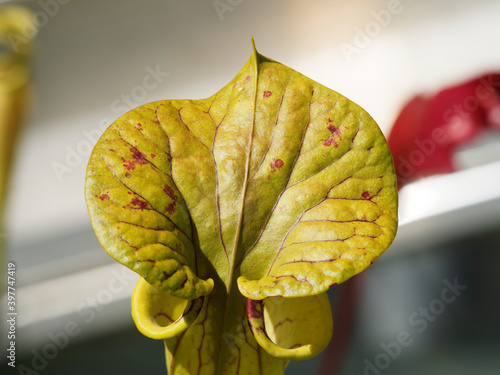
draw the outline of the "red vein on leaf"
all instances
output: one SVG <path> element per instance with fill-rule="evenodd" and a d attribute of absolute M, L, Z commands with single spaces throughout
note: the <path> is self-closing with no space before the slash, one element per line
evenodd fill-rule
<path fill-rule="evenodd" d="M 309 279 L 305 278 L 300 279 L 294 275 L 281 275 L 277 276 L 271 276 L 276 280 L 283 278 L 291 278 L 296 281 L 300 282 L 304 282 L 309 284 L 312 285 L 308 280 Z"/>
<path fill-rule="evenodd" d="M 122 224 L 129 225 L 141 228 L 141 229 L 157 231 L 161 231 L 170 232 L 170 230 L 162 228 L 153 228 L 144 226 L 139 224 L 127 222 L 122 220 L 120 220 L 115 223 L 120 224 Z"/>
<path fill-rule="evenodd" d="M 296 227 L 301 221 L 302 217 L 306 214 L 305 213 L 321 204 L 323 202 L 324 202 L 325 198 L 320 201 L 311 207 L 303 211 L 297 220 L 294 224 L 287 232 L 281 244 L 280 248 L 275 256 L 267 274 L 269 276 L 273 267 L 281 252 L 284 248 L 284 245 L 289 235 Z"/>
<path fill-rule="evenodd" d="M 197 324 L 202 326 L 203 333 L 200 342 L 200 344 L 198 352 L 199 359 L 198 374 L 200 373 L 202 365 L 201 350 L 203 343 L 204 339 L 206 338 L 205 325 L 204 325 L 206 321 L 208 316 L 208 312 L 206 310 L 203 319 Z M 200 308 L 200 312 L 203 306 L 203 302 L 201 307 Z"/>
<path fill-rule="evenodd" d="M 252 344 L 249 339 L 248 333 L 249 335 L 250 333 L 250 337 L 253 337 L 253 335 L 249 326 L 248 325 L 248 321 L 245 319 L 241 319 L 241 322 L 243 334 L 246 342 L 248 346 L 257 351 L 257 348 L 259 346 L 258 343 L 256 348 Z M 246 312 L 245 315 L 246 317 Z"/>
<path fill-rule="evenodd" d="M 133 251 L 135 252 L 136 251 L 140 248 L 132 245 L 126 240 L 121 236 L 119 236 L 119 240 L 125 243 L 130 247 L 134 249 Z"/>
<path fill-rule="evenodd" d="M 170 151 L 170 138 L 167 132 L 161 124 L 162 122 L 158 115 L 158 108 L 164 104 L 162 104 L 156 108 L 155 113 L 156 118 L 158 122 L 158 125 L 165 135 L 167 139 L 169 148 L 168 152 L 169 158 L 170 175 L 166 175 L 170 177 L 171 181 L 175 188 L 183 203 L 183 206 L 186 208 L 189 220 L 191 231 L 191 241 L 195 250 L 194 254 L 195 274 L 198 274 L 198 251 L 200 251 L 199 247 L 195 242 L 195 228 L 190 211 L 185 200 L 183 195 L 177 185 L 174 179 L 172 167 L 173 167 L 171 152 Z"/>
<path fill-rule="evenodd" d="M 288 264 L 303 263 L 312 263 L 310 264 L 317 263 L 330 263 L 335 261 L 338 260 L 338 256 L 337 258 L 333 258 L 324 260 L 309 260 L 303 259 L 290 261 L 288 262 L 281 263 L 277 266 L 280 267 Z"/>
<path fill-rule="evenodd" d="M 285 91 L 281 97 L 281 98 L 274 127 L 271 135 L 271 139 L 267 148 L 258 166 L 253 174 L 250 178 L 249 180 L 253 179 L 254 177 L 258 172 L 262 166 L 272 146 L 276 130 L 276 125 L 278 124 L 280 116 L 283 100 L 284 97 L 286 93 L 286 91 L 288 87 L 288 83 L 290 80 L 290 76 L 289 78 L 285 88 Z"/>
<path fill-rule="evenodd" d="M 217 133 L 217 125 L 214 134 L 212 149 L 199 140 L 193 133 L 187 125 L 182 118 L 181 111 L 183 107 L 182 107 L 177 110 L 177 113 L 180 121 L 184 126 L 190 135 L 200 144 L 206 148 L 210 151 L 214 163 L 216 179 L 216 197 L 218 213 L 219 229 L 221 242 L 228 261 L 228 267 L 229 265 L 229 257 L 224 240 L 222 233 L 222 227 L 220 211 L 219 183 L 217 164 L 215 158 L 213 151 L 214 146 Z M 172 162 L 170 162 L 170 172 L 172 181 L 177 190 L 181 196 L 184 202 L 185 201 L 182 195 L 176 185 L 173 178 L 172 167 Z M 188 209 L 188 211 L 192 232 L 194 236 L 194 225 L 191 219 L 191 215 Z M 197 271 L 197 251 L 195 251 L 195 255 L 196 273 Z M 166 135 L 170 143 L 170 139 L 165 129 L 163 129 Z M 157 113 L 157 118 L 161 125 L 161 121 Z M 170 101 L 170 105 L 175 109 L 175 107 Z M 209 117 L 213 120 L 209 114 Z M 225 117 L 220 121 L 223 121 Z"/>
<path fill-rule="evenodd" d="M 289 235 L 302 220 L 301 220 L 304 215 L 309 211 L 318 206 L 322 203 L 327 199 L 335 199 L 333 198 L 328 198 L 328 195 L 332 189 L 341 184 L 351 177 L 351 176 L 346 177 L 346 178 L 330 188 L 323 199 L 303 212 L 298 219 L 290 229 L 285 236 L 282 242 L 281 246 L 276 255 L 271 265 L 267 274 L 269 276 L 272 269 L 282 250 L 292 245 L 309 243 L 316 242 L 334 242 L 345 241 L 355 236 L 365 237 L 362 235 L 356 235 L 356 234 L 345 239 L 324 240 L 318 241 L 309 241 L 294 243 L 284 246 L 285 242 Z M 374 195 L 370 197 L 370 199 L 364 199 L 362 198 L 358 200 L 367 200 L 375 204 L 377 204 L 370 200 L 377 195 L 383 189 L 381 187 L 378 192 Z M 366 236 L 368 237 L 377 238 L 372 236 Z M 341 199 L 349 199 L 347 198 L 338 198 Z M 359 199 L 352 199 L 357 200 Z"/>
<path fill-rule="evenodd" d="M 328 219 L 308 220 L 303 220 L 300 222 L 305 223 L 323 222 L 340 223 L 352 223 L 356 222 L 367 223 L 376 224 L 374 225 L 380 226 L 380 224 L 376 223 L 376 219 L 377 221 L 382 215 L 380 215 L 375 219 L 373 220 L 358 219 L 346 220 L 334 220 Z"/>
<path fill-rule="evenodd" d="M 377 202 L 374 202 L 373 199 L 379 195 L 381 191 L 384 187 L 381 187 L 376 193 L 366 198 L 360 197 L 362 198 L 353 198 L 333 197 L 329 197 L 326 199 L 333 200 L 340 200 L 359 201 L 368 201 L 376 205 L 378 205 Z"/>
<path fill-rule="evenodd" d="M 218 130 L 218 125 L 214 133 L 213 144 L 211 153 L 215 169 L 216 189 L 216 201 L 217 211 L 219 230 L 220 239 L 225 253 L 228 265 L 228 272 L 230 272 L 230 263 L 229 256 L 223 236 L 222 227 L 221 215 L 220 204 L 219 181 L 219 176 L 217 163 L 215 159 L 215 155 L 213 151 L 215 147 L 215 143 Z"/>
<path fill-rule="evenodd" d="M 171 258 L 167 258 L 169 259 L 173 259 L 177 261 L 181 264 L 186 265 L 187 261 L 187 257 L 182 253 L 179 250 L 175 249 L 168 245 L 160 242 L 153 242 L 147 244 L 143 246 L 134 247 L 135 248 L 135 252 L 137 252 L 148 246 L 155 245 L 160 245 L 165 247 L 169 249 L 174 253 L 179 255 L 184 260 L 182 261 L 177 259 Z M 148 260 L 152 261 L 151 259 Z M 130 246 L 132 247 L 133 246 L 129 245 Z M 157 260 L 160 261 L 162 260 Z"/>
<path fill-rule="evenodd" d="M 174 322 L 174 321 L 167 313 L 163 312 L 160 312 L 156 314 L 152 317 L 156 320 L 158 316 L 162 316 L 167 318 L 167 319 L 171 321 L 169 322 Z"/>
<path fill-rule="evenodd" d="M 183 124 L 186 129 L 195 140 L 209 150 L 210 150 L 209 146 L 202 142 L 192 131 L 184 121 L 182 117 L 181 112 L 184 107 L 180 107 L 177 111 L 180 122 Z M 202 112 L 197 110 L 199 109 L 195 109 L 199 112 Z"/>
<path fill-rule="evenodd" d="M 279 322 L 275 324 L 274 323 L 274 328 L 275 330 L 282 325 L 287 322 L 292 323 L 293 323 L 293 320 L 287 317 L 288 318 L 286 318 Z"/>
<path fill-rule="evenodd" d="M 148 163 L 154 168 L 158 171 L 162 173 L 171 178 L 171 176 L 161 169 L 154 163 L 150 160 L 146 158 L 142 159 L 144 160 Z M 119 136 L 122 141 L 132 147 L 138 150 L 136 146 L 134 146 L 129 142 L 124 139 L 121 135 L 121 133 L 119 133 Z M 169 159 L 170 161 L 171 159 L 171 157 L 169 153 L 165 152 Z M 147 156 L 146 154 L 145 156 Z M 170 162 L 169 164 L 171 164 Z"/>
<path fill-rule="evenodd" d="M 189 329 L 187 329 L 183 331 L 177 336 L 177 341 L 175 346 L 173 350 L 172 351 L 172 359 L 171 361 L 169 370 L 169 374 L 173 374 L 175 362 L 175 356 L 177 351 L 184 336 Z"/>
<path fill-rule="evenodd" d="M 272 216 L 275 211 L 277 206 L 279 203 L 282 196 L 286 190 L 297 161 L 301 153 L 302 148 L 304 143 L 305 136 L 311 122 L 311 105 L 313 101 L 312 99 L 314 94 L 314 89 L 311 93 L 311 98 L 309 102 L 308 109 L 308 121 L 303 132 L 300 146 L 291 168 L 285 185 L 285 189 L 279 194 L 273 207 L 267 218 L 265 223 L 258 237 L 254 243 L 247 252 L 246 252 L 238 263 L 240 265 L 249 253 L 250 253 L 260 240 Z M 272 268 L 272 264 L 270 268 Z"/>
<path fill-rule="evenodd" d="M 309 210 L 305 210 L 299 217 L 297 221 L 294 224 L 287 232 L 287 233 L 283 239 L 280 248 L 274 258 L 268 271 L 267 276 L 269 276 L 272 269 L 281 252 L 285 247 L 284 245 L 289 235 L 296 227 L 300 222 L 302 217 Z"/>
<path fill-rule="evenodd" d="M 350 236 L 342 239 L 333 239 L 317 240 L 307 241 L 297 242 L 291 243 L 285 246 L 281 249 L 279 250 L 283 250 L 293 245 L 301 245 L 311 243 L 315 243 L 336 242 L 344 242 L 355 237 L 365 237 L 372 238 L 374 239 L 379 237 L 381 235 L 366 235 L 354 234 Z"/>
<path fill-rule="evenodd" d="M 241 203 L 240 209 L 240 213 L 236 230 L 236 236 L 234 244 L 233 254 L 232 267 L 226 252 L 226 255 L 229 263 L 227 292 L 228 298 L 226 298 L 224 306 L 224 312 L 221 326 L 223 331 L 225 331 L 227 322 L 228 304 L 229 297 L 231 290 L 233 275 L 235 264 L 235 258 L 237 254 L 237 250 L 242 227 L 245 198 L 248 186 L 250 167 L 250 160 L 255 127 L 255 113 L 257 97 L 258 64 L 258 63 L 255 49 L 252 55 L 254 59 L 255 67 L 253 67 L 255 76 L 253 84 L 253 101 L 252 122 L 252 126 L 250 130 L 250 138 L 248 143 L 248 147 L 246 155 L 246 161 Z M 222 368 L 222 363 L 219 359 L 217 369 L 217 373 L 220 373 Z M 221 341 L 218 348 L 220 353 L 223 344 L 221 339 Z M 214 137 L 214 145 L 215 143 L 215 139 L 218 127 L 217 128 Z M 228 112 L 228 108 L 226 108 L 226 115 Z M 234 92 L 234 84 L 232 89 Z M 221 123 L 224 121 L 225 115 Z M 237 83 L 238 79 L 234 82 Z"/>
<path fill-rule="evenodd" d="M 238 219 L 238 224 L 236 230 L 236 235 L 233 252 L 233 258 L 232 267 L 229 268 L 229 278 L 228 293 L 230 292 L 232 276 L 235 268 L 240 263 L 236 261 L 237 250 L 243 224 L 243 216 L 247 191 L 249 182 L 250 174 L 251 153 L 252 151 L 254 138 L 255 124 L 255 118 L 257 103 L 258 74 L 258 63 L 256 60 L 256 66 L 255 77 L 253 85 L 253 107 L 251 123 L 251 128 L 249 132 L 249 139 L 247 145 L 244 178 L 243 184 L 239 218 Z"/>
<path fill-rule="evenodd" d="M 122 184 L 125 188 L 137 196 L 141 198 L 151 207 L 150 211 L 153 211 L 157 213 L 163 217 L 175 227 L 178 231 L 186 236 L 190 241 L 194 243 L 194 239 L 190 237 L 167 216 L 153 207 L 149 201 L 141 195 L 136 192 L 117 177 L 111 170 L 111 167 L 108 163 L 109 170 L 110 172 L 116 180 Z"/>
<path fill-rule="evenodd" d="M 288 189 L 298 185 L 314 177 L 318 174 L 322 172 L 324 170 L 330 167 L 346 156 L 352 150 L 351 146 L 348 150 L 338 157 L 333 159 L 328 163 L 324 166 L 320 168 L 320 169 L 313 172 L 308 176 L 299 181 L 292 185 L 286 187 L 288 188 L 285 189 Z M 358 134 L 359 130 L 360 129 L 358 129 L 352 138 L 350 142 L 352 146 L 352 144 L 356 135 Z M 311 151 L 322 146 L 316 146 L 316 147 L 310 150 Z M 304 155 L 306 154 L 301 154 Z"/>
<path fill-rule="evenodd" d="M 133 124 L 129 122 L 124 122 L 123 124 L 130 126 L 128 127 L 130 128 L 136 132 L 136 136 L 139 136 L 143 138 L 145 142 L 147 142 L 153 145 L 159 150 L 163 152 L 168 156 L 170 156 L 168 152 L 167 152 L 155 142 L 151 139 L 145 136 L 144 134 L 149 134 L 149 132 L 143 132 L 138 130 L 135 124 Z M 146 124 L 148 120 L 156 124 L 156 127 L 160 125 L 153 119 L 148 118 L 144 116 L 143 116 L 136 113 L 134 114 L 140 119 L 142 119 L 141 123 Z M 120 131 L 118 129 L 118 133 L 121 139 L 125 141 Z M 149 111 L 153 112 L 153 115 L 156 117 L 155 111 L 152 110 L 154 109 L 148 108 Z M 145 130 L 144 127 L 143 130 Z"/>
<path fill-rule="evenodd" d="M 208 107 L 207 111 L 204 113 L 207 113 L 212 120 L 213 122 L 213 119 L 211 115 L 210 114 L 211 109 L 213 104 L 216 100 L 219 94 L 219 92 L 217 92 L 213 97 L 212 101 L 211 101 L 209 106 Z"/>

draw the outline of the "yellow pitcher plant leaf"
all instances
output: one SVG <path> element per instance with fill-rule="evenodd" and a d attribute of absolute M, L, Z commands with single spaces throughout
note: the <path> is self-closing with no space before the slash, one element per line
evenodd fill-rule
<path fill-rule="evenodd" d="M 233 80 L 210 98 L 197 100 L 164 100 L 143 105 L 123 115 L 106 130 L 91 154 L 86 177 L 86 200 L 92 224 L 103 247 L 114 259 L 135 271 L 141 276 L 132 298 L 132 315 L 140 331 L 150 338 L 164 339 L 168 372 L 172 374 L 282 374 L 289 360 L 310 358 L 320 352 L 330 340 L 333 325 L 326 291 L 331 287 L 366 269 L 391 245 L 397 230 L 397 187 L 392 158 L 385 139 L 374 120 L 361 107 L 334 91 L 277 62 L 258 54 L 254 47 L 251 58 Z"/>

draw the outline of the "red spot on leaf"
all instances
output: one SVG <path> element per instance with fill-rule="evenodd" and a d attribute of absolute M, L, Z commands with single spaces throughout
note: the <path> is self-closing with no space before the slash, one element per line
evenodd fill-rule
<path fill-rule="evenodd" d="M 146 155 L 138 150 L 136 147 L 131 147 L 130 150 L 133 154 L 133 158 L 135 159 L 137 163 L 143 165 L 143 164 L 147 164 Z"/>
<path fill-rule="evenodd" d="M 103 194 L 98 198 L 103 201 L 103 200 L 107 199 L 109 200 L 110 198 L 108 194 L 106 193 Z"/>
<path fill-rule="evenodd" d="M 178 198 L 175 194 L 174 190 L 169 186 L 166 184 L 163 189 L 164 191 L 174 202 L 178 200 Z"/>
<path fill-rule="evenodd" d="M 120 229 L 122 227 L 118 226 L 117 225 L 116 229 Z"/>
<path fill-rule="evenodd" d="M 137 164 L 140 165 L 144 165 L 148 163 L 146 159 L 146 155 L 141 152 L 136 148 L 131 146 L 130 151 L 132 152 L 133 160 L 127 160 L 122 157 L 122 161 L 124 162 L 123 166 L 128 170 L 135 170 Z"/>
<path fill-rule="evenodd" d="M 323 143 L 324 146 L 331 146 L 332 142 L 333 144 L 333 139 L 334 138 L 330 137 L 326 139 Z M 338 147 L 338 144 L 336 144 L 336 147 Z"/>
<path fill-rule="evenodd" d="M 142 125 L 141 123 L 136 123 L 136 126 L 138 130 L 142 131 L 143 130 Z"/>
<path fill-rule="evenodd" d="M 146 209 L 148 205 L 147 202 L 143 201 L 136 197 L 137 198 L 132 199 L 131 204 L 139 207 L 141 211 L 144 209 Z"/>
<path fill-rule="evenodd" d="M 270 164 L 271 170 L 272 168 L 272 173 L 273 173 L 281 168 L 284 164 L 283 160 L 279 159 L 277 159 L 273 158 L 273 160 Z"/>
<path fill-rule="evenodd" d="M 323 143 L 324 146 L 331 146 L 332 144 L 336 147 L 340 146 L 339 145 L 339 142 L 343 140 L 342 139 L 340 133 L 340 128 L 336 128 L 332 125 L 328 127 L 328 130 L 332 131 L 332 133 Z"/>
<path fill-rule="evenodd" d="M 125 160 L 122 156 L 122 161 L 124 162 L 123 166 L 128 170 L 135 170 L 135 164 L 136 164 L 134 160 Z"/>
<path fill-rule="evenodd" d="M 130 178 L 131 176 L 131 174 L 127 172 L 125 175 L 126 178 Z"/>
<path fill-rule="evenodd" d="M 336 128 L 332 123 L 331 125 L 327 126 L 327 128 L 330 132 L 334 132 Z"/>
<path fill-rule="evenodd" d="M 176 203 L 175 201 L 171 203 L 166 207 L 165 208 L 166 212 L 170 214 L 171 215 L 175 213 L 176 209 Z"/>
<path fill-rule="evenodd" d="M 365 190 L 364 192 L 363 190 L 362 197 L 362 198 L 366 199 L 370 197 L 370 192 Z"/>
<path fill-rule="evenodd" d="M 271 91 L 265 90 L 263 93 L 263 97 L 266 98 L 271 96 L 272 94 L 272 92 Z"/>
<path fill-rule="evenodd" d="M 157 156 L 154 154 L 150 154 L 151 156 L 151 158 L 155 158 Z"/>
<path fill-rule="evenodd" d="M 246 82 L 247 80 L 247 82 L 252 80 L 252 77 L 251 76 L 247 76 L 245 79 Z"/>

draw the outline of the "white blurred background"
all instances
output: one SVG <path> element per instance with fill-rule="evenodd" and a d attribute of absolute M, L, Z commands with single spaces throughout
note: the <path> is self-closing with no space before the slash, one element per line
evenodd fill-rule
<path fill-rule="evenodd" d="M 57 334 L 73 326 L 75 332 L 68 344 L 42 365 L 41 374 L 80 374 L 137 373 L 144 365 L 151 372 L 165 373 L 162 344 L 145 338 L 134 330 L 128 302 L 136 277 L 110 259 L 100 247 L 90 225 L 83 195 L 85 169 L 91 148 L 104 128 L 127 110 L 157 99 L 207 98 L 233 78 L 250 56 L 252 35 L 260 53 L 281 62 L 357 102 L 373 116 L 387 135 L 402 105 L 416 93 L 429 93 L 487 72 L 500 70 L 500 2 L 493 0 L 413 0 L 303 1 L 294 0 L 138 1 L 45 0 L 16 2 L 30 7 L 41 21 L 32 62 L 35 101 L 17 145 L 4 214 L 5 260 L 17 262 L 18 298 L 18 363 L 34 368 L 32 363 Z M 393 247 L 366 272 L 353 336 L 340 374 L 364 374 L 367 361 L 374 362 L 384 343 L 392 342 L 405 330 L 415 339 L 380 374 L 497 374 L 500 367 L 500 326 L 496 317 L 500 314 L 497 270 L 500 246 L 500 135 L 488 132 L 455 155 L 461 171 L 450 175 L 432 177 L 407 186 L 401 191 L 400 230 Z M 445 281 L 456 280 L 469 287 L 420 333 L 410 323 L 412 314 L 439 297 Z M 312 373 L 321 367 L 322 356 L 303 363 L 292 363 L 286 373 Z"/>

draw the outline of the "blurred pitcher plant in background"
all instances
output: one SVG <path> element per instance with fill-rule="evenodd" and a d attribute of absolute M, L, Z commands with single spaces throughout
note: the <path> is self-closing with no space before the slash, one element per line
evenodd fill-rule
<path fill-rule="evenodd" d="M 37 27 L 33 23 L 32 11 L 20 6 L 10 5 L 0 5 L 0 258 L 3 262 L 3 240 L 4 236 L 2 223 L 4 209 L 7 181 L 18 134 L 22 125 L 26 119 L 26 113 L 30 105 L 32 97 L 30 62 L 32 56 L 33 44 Z"/>

